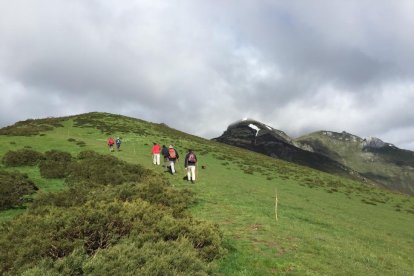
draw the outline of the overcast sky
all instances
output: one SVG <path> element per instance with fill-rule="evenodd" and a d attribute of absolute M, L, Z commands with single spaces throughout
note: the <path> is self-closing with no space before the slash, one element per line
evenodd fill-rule
<path fill-rule="evenodd" d="M 126 115 L 158 123 L 164 122 L 172 127 L 207 138 L 219 136 L 230 123 L 245 117 L 256 119 L 281 130 L 294 137 L 318 130 L 346 131 L 362 137 L 375 136 L 400 147 L 414 150 L 414 0 L 390 0 L 262 1 L 254 0 L 180 1 L 42 0 L 0 0 L 0 127 L 25 119 L 76 114 L 93 111 L 102 111 Z"/>

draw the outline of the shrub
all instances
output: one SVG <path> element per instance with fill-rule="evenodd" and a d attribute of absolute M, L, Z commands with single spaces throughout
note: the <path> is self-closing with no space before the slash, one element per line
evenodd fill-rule
<path fill-rule="evenodd" d="M 139 227 L 140 219 L 145 212 L 154 212 L 148 203 L 136 201 L 132 204 L 125 205 L 121 202 L 88 202 L 82 206 L 66 208 L 46 207 L 40 212 L 23 214 L 12 221 L 0 226 L 0 257 L 2 261 L 0 265 L 0 274 L 11 269 L 17 272 L 20 268 L 31 267 L 45 257 L 54 260 L 70 255 L 75 248 L 84 248 L 86 253 L 91 254 L 100 248 L 106 248 L 116 243 L 122 237 L 128 235 L 133 227 Z"/>
<path fill-rule="evenodd" d="M 8 151 L 4 156 L 2 160 L 3 164 L 7 166 L 23 166 L 27 165 L 30 166 L 35 165 L 43 158 L 43 154 L 39 152 L 33 150 L 27 149 L 19 149 L 21 150 L 13 151 Z"/>
<path fill-rule="evenodd" d="M 84 151 L 79 154 L 79 161 L 71 163 L 68 169 L 69 175 L 67 179 L 69 183 L 83 182 L 87 185 L 99 184 L 108 185 L 106 184 L 117 185 L 127 182 L 139 182 L 145 178 L 145 176 L 150 175 L 151 172 L 139 165 L 131 165 L 112 156 L 106 155 L 102 155 L 92 151 Z"/>
<path fill-rule="evenodd" d="M 24 202 L 24 197 L 33 193 L 38 189 L 32 181 L 26 175 L 16 172 L 12 172 L 0 171 L 0 209 L 5 209 L 13 207 L 20 205 Z"/>
<path fill-rule="evenodd" d="M 43 132 L 51 130 L 55 127 L 62 127 L 64 126 L 60 123 L 68 118 L 48 118 L 44 119 L 37 119 L 39 120 L 30 119 L 23 121 L 18 122 L 13 125 L 5 127 L 0 130 L 0 135 L 19 136 L 28 136 L 37 135 Z"/>
<path fill-rule="evenodd" d="M 138 244 L 125 242 L 106 250 L 99 251 L 94 258 L 89 259 L 83 266 L 85 273 L 89 275 L 130 275 L 128 274 L 142 275 L 208 275 L 208 267 L 203 261 L 199 259 L 192 245 L 191 241 L 185 238 L 174 241 L 169 241 L 147 242 L 142 246 Z"/>
<path fill-rule="evenodd" d="M 64 178 L 67 174 L 67 168 L 71 161 L 72 157 L 69 153 L 55 150 L 45 152 L 44 159 L 40 162 L 39 167 L 41 176 L 45 178 Z"/>

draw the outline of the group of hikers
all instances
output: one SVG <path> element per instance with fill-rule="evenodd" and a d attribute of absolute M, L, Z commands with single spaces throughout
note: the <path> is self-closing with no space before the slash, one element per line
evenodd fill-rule
<path fill-rule="evenodd" d="M 179 154 L 175 148 L 171 145 L 167 148 L 164 144 L 162 147 L 157 143 L 153 143 L 152 151 L 153 161 L 153 165 L 160 165 L 161 154 L 164 159 L 164 167 L 174 175 L 176 173 L 175 164 L 179 159 Z M 196 170 L 197 158 L 193 150 L 189 149 L 185 157 L 184 163 L 184 167 L 187 172 L 187 180 L 194 183 L 196 179 Z"/>
<path fill-rule="evenodd" d="M 114 150 L 114 145 L 116 144 L 117 151 L 120 151 L 120 147 L 122 142 L 120 138 L 121 137 L 117 137 L 115 141 L 113 137 L 109 137 L 107 143 L 110 151 L 113 152 Z"/>
<path fill-rule="evenodd" d="M 164 144 L 162 147 L 157 143 L 154 142 L 151 153 L 152 155 L 152 160 L 154 165 L 160 165 L 161 154 L 164 159 L 164 163 L 163 165 L 173 176 L 176 172 L 175 165 L 178 160 L 179 162 L 179 155 L 176 149 L 171 145 L 167 148 Z M 192 149 L 189 149 L 185 157 L 184 163 L 184 167 L 187 172 L 187 180 L 194 183 L 196 179 L 196 173 L 197 157 Z M 115 139 L 109 137 L 107 142 L 110 152 L 114 151 L 114 145 L 116 145 L 117 151 L 120 151 L 120 147 L 122 142 L 120 136 Z"/>

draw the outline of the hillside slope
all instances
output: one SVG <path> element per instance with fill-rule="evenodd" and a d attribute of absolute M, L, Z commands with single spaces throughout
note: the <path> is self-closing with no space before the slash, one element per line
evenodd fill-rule
<path fill-rule="evenodd" d="M 222 259 L 216 260 L 213 274 L 236 275 L 414 275 L 414 262 L 412 258 L 412 249 L 414 245 L 414 201 L 412 197 L 392 193 L 366 184 L 268 157 L 249 151 L 189 135 L 160 124 L 155 124 L 132 118 L 105 113 L 89 113 L 70 117 L 28 121 L 0 130 L 0 157 L 10 150 L 29 148 L 42 152 L 53 149 L 62 150 L 75 156 L 85 149 L 116 157 L 127 162 L 141 165 L 159 175 L 160 179 L 166 179 L 178 190 L 190 188 L 196 195 L 196 202 L 189 211 L 197 218 L 217 223 L 223 232 L 227 253 Z M 173 176 L 163 172 L 163 168 L 152 165 L 150 153 L 151 145 L 155 141 L 165 144 L 174 144 L 182 157 L 187 148 L 194 148 L 200 163 L 205 169 L 198 168 L 198 178 L 194 186 L 182 179 L 184 172 L 182 161 L 178 164 L 178 174 Z M 65 189 L 66 184 L 56 179 L 45 179 L 40 176 L 38 169 L 30 167 L 9 168 L 2 165 L 0 169 L 21 171 L 27 174 L 43 192 Z M 109 152 L 106 146 L 107 135 L 121 136 L 124 141 L 119 152 Z M 6 221 L 26 212 L 23 208 L 0 211 L 0 219 Z M 275 195 L 278 199 L 277 220 L 275 216 Z"/>
<path fill-rule="evenodd" d="M 414 195 L 414 152 L 397 148 L 393 145 L 372 137 L 364 139 L 354 135 L 345 132 L 339 133 L 328 131 L 319 131 L 295 139 L 296 143 L 305 148 L 324 155 L 359 172 L 362 175 L 390 189 L 395 190 L 412 195 Z"/>

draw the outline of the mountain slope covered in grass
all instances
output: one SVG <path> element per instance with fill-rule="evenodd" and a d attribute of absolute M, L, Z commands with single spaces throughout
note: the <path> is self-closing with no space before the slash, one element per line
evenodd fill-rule
<path fill-rule="evenodd" d="M 389 192 L 362 182 L 325 173 L 245 150 L 186 134 L 161 124 L 155 124 L 132 118 L 105 113 L 89 113 L 76 116 L 28 121 L 0 130 L 0 156 L 26 148 L 43 154 L 56 162 L 54 155 L 46 152 L 53 150 L 62 151 L 71 154 L 71 162 L 82 162 L 85 151 L 92 151 L 101 156 L 148 170 L 148 177 L 141 180 L 143 184 L 120 183 L 115 185 L 117 178 L 111 179 L 112 173 L 98 181 L 76 178 L 76 185 L 64 178 L 46 178 L 41 175 L 40 165 L 12 167 L 3 163 L 0 170 L 26 174 L 38 189 L 12 208 L 3 209 L 0 213 L 2 234 L 29 219 L 46 214 L 63 214 L 69 218 L 76 218 L 80 213 L 85 219 L 95 217 L 93 211 L 83 211 L 78 206 L 60 207 L 71 195 L 70 188 L 82 187 L 78 202 L 91 206 L 106 219 L 106 213 L 118 210 L 107 222 L 128 220 L 139 208 L 150 208 L 151 212 L 168 212 L 159 216 L 149 217 L 148 224 L 156 227 L 158 233 L 176 233 L 153 243 L 131 233 L 137 239 L 130 243 L 122 237 L 111 239 L 107 245 L 97 249 L 68 243 L 63 252 L 68 255 L 20 264 L 27 273 L 55 271 L 63 273 L 72 267 L 80 274 L 102 274 L 101 266 L 113 272 L 122 265 L 113 261 L 122 256 L 129 256 L 133 259 L 157 259 L 160 263 L 159 268 L 175 267 L 173 256 L 186 256 L 185 261 L 195 264 L 185 274 L 203 273 L 229 275 L 395 275 L 414 275 L 414 262 L 412 256 L 414 245 L 414 201 L 412 197 Z M 178 172 L 175 176 L 164 172 L 162 167 L 151 165 L 151 143 L 174 144 L 183 157 L 187 148 L 194 148 L 199 160 L 198 179 L 194 185 L 183 180 L 184 173 L 183 160 L 177 165 Z M 194 201 L 183 200 L 190 208 L 180 207 L 177 211 L 163 200 L 176 192 L 184 195 L 192 192 Z M 219 238 L 196 240 L 201 237 L 215 237 L 214 223 L 218 225 L 223 238 L 218 244 L 224 248 L 215 255 L 200 254 L 200 250 L 216 243 Z M 106 146 L 107 135 L 123 137 L 123 143 L 119 152 L 109 152 Z M 188 214 L 205 226 L 185 230 L 185 218 Z M 128 269 L 152 271 L 149 263 L 130 263 Z M 135 187 L 142 187 L 153 196 L 145 198 Z M 168 189 L 150 189 L 162 181 Z M 141 226 L 134 224 L 127 230 L 137 233 Z M 13 247 L 7 243 L 8 247 L 0 246 L 0 254 L 7 254 L 6 250 Z M 32 233 L 47 226 L 36 224 L 38 228 L 28 228 Z M 162 209 L 152 209 L 151 200 Z M 276 220 L 275 208 L 276 195 L 278 200 Z M 98 203 L 110 200 L 110 206 Z M 79 175 L 85 176 L 92 168 Z M 89 258 L 98 251 L 94 259 Z M 57 225 L 62 222 L 51 220 Z M 172 248 L 168 253 L 166 247 Z M 76 236 L 82 238 L 91 236 Z"/>
<path fill-rule="evenodd" d="M 339 133 L 328 131 L 319 131 L 295 139 L 296 143 L 303 147 L 309 148 L 326 156 L 357 171 L 362 175 L 390 189 L 413 195 L 414 195 L 414 152 L 407 150 L 400 149 L 391 144 L 384 142 L 377 138 L 370 137 L 365 139 L 359 137 L 345 132 Z"/>

